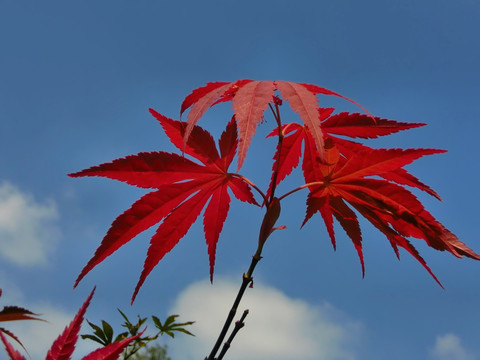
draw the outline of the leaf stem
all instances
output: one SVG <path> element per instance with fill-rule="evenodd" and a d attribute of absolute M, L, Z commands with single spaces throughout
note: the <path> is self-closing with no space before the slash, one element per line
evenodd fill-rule
<path fill-rule="evenodd" d="M 258 192 L 263 199 L 265 204 L 268 205 L 269 202 L 266 195 L 251 181 L 247 178 L 237 173 L 228 173 L 228 175 L 236 177 L 244 181 L 248 184 L 254 189 Z"/>
<path fill-rule="evenodd" d="M 311 186 L 319 185 L 323 185 L 326 183 L 322 181 L 316 181 L 318 182 L 313 182 L 305 184 L 286 193 L 278 198 L 280 200 L 281 200 L 290 195 L 298 191 Z"/>
<path fill-rule="evenodd" d="M 279 106 L 275 101 L 275 111 L 272 106 L 269 102 L 269 106 L 272 112 L 277 123 L 278 131 L 278 139 L 277 150 L 278 158 L 276 162 L 276 166 L 272 176 L 272 186 L 269 201 L 271 203 L 275 195 L 276 188 L 279 169 L 280 163 L 280 159 L 284 134 L 282 130 L 281 117 L 280 118 Z"/>

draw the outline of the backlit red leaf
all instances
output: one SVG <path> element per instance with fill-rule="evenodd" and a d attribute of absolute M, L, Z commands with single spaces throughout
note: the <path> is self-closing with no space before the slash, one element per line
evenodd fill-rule
<path fill-rule="evenodd" d="M 239 135 L 238 164 L 238 170 L 242 165 L 252 138 L 256 130 L 257 125 L 263 118 L 263 114 L 272 98 L 274 93 L 274 85 L 273 81 L 253 81 L 246 84 L 237 91 L 233 99 L 233 108 L 237 122 Z"/>
<path fill-rule="evenodd" d="M 336 170 L 335 179 L 343 181 L 350 178 L 359 178 L 367 176 L 379 175 L 395 170 L 404 166 L 425 155 L 445 152 L 444 150 L 430 149 L 365 149 L 364 151 L 358 152 L 349 159 L 344 166 Z"/>
<path fill-rule="evenodd" d="M 414 187 L 426 192 L 440 200 L 441 200 L 440 196 L 432 189 L 406 170 L 402 168 L 397 168 L 388 172 L 383 172 L 377 175 L 387 180 L 403 185 Z M 358 153 L 368 152 L 374 150 L 366 146 L 355 142 L 354 142 L 334 137 L 332 137 L 336 146 L 345 157 L 350 158 Z M 434 150 L 439 153 L 446 152 L 443 150 Z M 328 128 L 324 130 L 328 132 Z"/>
<path fill-rule="evenodd" d="M 211 195 L 211 192 L 215 186 L 210 185 L 210 188 L 206 188 L 205 191 L 200 191 L 177 207 L 171 212 L 161 224 L 152 238 L 150 242 L 150 246 L 148 250 L 143 269 L 133 295 L 131 302 L 133 303 L 140 288 L 149 274 L 158 263 L 178 242 L 188 231 L 191 226 L 196 220 Z"/>
<path fill-rule="evenodd" d="M 10 331 L 4 328 L 0 328 L 0 333 L 7 335 L 14 340 L 21 346 L 25 349 L 23 344 L 22 343 L 15 334 L 14 334 Z"/>
<path fill-rule="evenodd" d="M 208 83 L 204 86 L 196 89 L 192 91 L 192 93 L 187 96 L 184 100 L 181 106 L 180 114 L 184 114 L 182 113 L 189 108 L 203 97 L 213 91 L 220 87 L 230 84 L 230 82 L 215 82 L 211 83 Z"/>
<path fill-rule="evenodd" d="M 281 143 L 278 143 L 276 152 L 273 158 L 274 162 L 272 166 L 272 175 L 267 195 L 269 197 L 274 185 L 276 186 L 290 174 L 294 168 L 298 167 L 301 155 L 301 147 L 304 137 L 303 127 L 298 124 L 291 123 L 283 127 L 282 131 L 286 134 L 289 133 L 289 135 L 284 137 Z"/>
<path fill-rule="evenodd" d="M 333 211 L 331 211 L 344 230 L 351 239 L 356 249 L 361 263 L 363 277 L 365 274 L 365 268 L 362 249 L 362 239 L 361 232 L 357 217 L 355 213 L 347 206 L 341 198 L 337 197 L 330 197 L 330 205 Z"/>
<path fill-rule="evenodd" d="M 144 195 L 114 221 L 95 253 L 81 272 L 76 281 L 75 286 L 92 269 L 125 244 L 147 229 L 156 224 L 160 224 L 151 242 L 141 275 L 132 298 L 133 301 L 145 279 L 162 258 L 169 252 L 188 231 L 206 205 L 209 204 L 204 214 L 204 224 L 210 262 L 210 273 L 213 274 L 216 244 L 228 213 L 229 196 L 227 190 L 231 189 L 237 199 L 257 205 L 247 180 L 229 173 L 228 168 L 234 158 L 237 147 L 237 131 L 236 122 L 232 118 L 219 140 L 220 156 L 210 134 L 198 126 L 194 126 L 185 148 L 186 153 L 201 161 L 202 165 L 198 164 L 179 155 L 163 152 L 141 153 L 90 168 L 70 175 L 74 177 L 87 176 L 101 176 L 125 182 L 129 184 L 157 190 Z M 181 150 L 185 123 L 170 119 L 152 110 L 152 114 L 158 119 L 172 142 Z"/>
<path fill-rule="evenodd" d="M 427 125 L 422 123 L 411 123 L 399 122 L 392 120 L 377 118 L 379 117 L 373 118 L 367 115 L 356 113 L 351 113 L 344 112 L 331 116 L 322 122 L 322 128 L 327 132 L 332 134 L 349 136 L 355 138 L 376 138 L 380 136 L 388 135 L 403 130 L 419 127 Z"/>
<path fill-rule="evenodd" d="M 422 264 L 422 265 L 441 287 L 443 288 L 443 286 L 424 260 L 415 248 L 409 241 L 392 229 L 385 223 L 382 220 L 375 212 L 368 208 L 367 208 L 354 204 L 352 205 L 375 226 L 379 230 L 388 238 L 396 254 L 398 259 L 400 259 L 398 250 L 397 245 L 403 248 L 413 256 L 416 260 Z"/>
<path fill-rule="evenodd" d="M 70 360 L 75 348 L 76 343 L 78 338 L 78 334 L 80 330 L 84 317 L 86 310 L 89 305 L 95 291 L 94 288 L 82 306 L 77 313 L 75 317 L 69 325 L 65 329 L 61 335 L 54 341 L 51 348 L 48 352 L 46 356 L 46 360 Z"/>
<path fill-rule="evenodd" d="M 458 257 L 465 256 L 480 260 L 480 256 L 457 239 L 458 238 L 436 220 L 423 206 L 419 200 L 407 190 L 395 184 L 392 184 L 385 181 L 373 179 L 366 179 L 359 183 L 353 182 L 348 185 L 351 194 L 357 195 L 357 201 L 377 201 L 384 207 L 377 210 L 383 213 L 383 217 L 388 218 L 392 226 L 397 231 L 405 236 L 410 236 L 423 239 L 432 247 L 438 250 L 447 251 Z M 358 195 L 359 189 L 363 194 Z"/>
<path fill-rule="evenodd" d="M 333 218 L 332 209 L 330 205 L 330 196 L 328 195 L 320 197 L 318 196 L 311 196 L 312 193 L 309 193 L 307 200 L 307 209 L 305 218 L 302 224 L 302 228 L 308 220 L 318 211 L 321 215 L 323 219 L 333 247 L 336 251 L 336 242 L 334 229 L 333 224 Z"/>
<path fill-rule="evenodd" d="M 316 148 L 315 141 L 308 130 L 304 132 L 304 152 L 303 156 L 302 169 L 306 183 L 310 183 L 316 181 L 322 177 L 322 162 L 319 157 L 318 152 Z M 303 129 L 306 130 L 306 128 Z"/>
<path fill-rule="evenodd" d="M 281 104 L 282 100 L 274 94 L 274 90 L 278 90 L 283 98 L 289 102 L 291 108 L 298 113 L 312 135 L 317 150 L 321 160 L 323 160 L 324 146 L 320 122 L 330 115 L 332 109 L 319 109 L 317 94 L 333 95 L 354 103 L 363 109 L 359 104 L 352 100 L 330 90 L 311 84 L 303 84 L 285 81 L 254 81 L 246 79 L 228 83 L 224 82 L 210 83 L 193 91 L 183 102 L 181 108 L 181 113 L 191 107 L 188 117 L 188 122 L 184 137 L 184 147 L 193 127 L 208 108 L 220 102 L 233 101 L 234 116 L 237 118 L 239 130 L 239 149 L 238 170 L 242 166 L 257 125 L 262 119 L 268 104 L 276 99 L 277 104 Z M 356 129 L 351 122 L 332 119 L 330 122 L 332 126 L 333 132 L 352 133 L 351 136 L 356 137 L 367 129 Z M 379 124 L 379 128 L 382 129 L 388 126 L 394 127 L 393 122 Z M 346 130 L 341 128 L 349 124 L 352 129 Z M 372 128 L 370 123 L 364 120 L 365 124 Z M 380 134 L 383 130 L 375 130 Z M 400 131 L 391 129 L 387 131 Z"/>
<path fill-rule="evenodd" d="M 124 182 L 128 184 L 143 188 L 158 188 L 159 186 L 188 179 L 197 179 L 200 177 L 209 177 L 214 171 L 208 168 L 203 167 L 179 155 L 165 152 L 145 152 L 134 155 L 130 155 L 124 158 L 120 158 L 113 161 L 89 168 L 76 173 L 68 174 L 72 177 L 95 176 L 105 177 Z"/>
<path fill-rule="evenodd" d="M 37 320 L 44 321 L 38 318 L 39 314 L 36 314 L 26 309 L 16 306 L 5 306 L 0 313 L 0 322 L 8 321 L 27 320 Z"/>
<path fill-rule="evenodd" d="M 403 168 L 400 168 L 386 173 L 381 173 L 383 174 L 379 175 L 387 180 L 392 181 L 398 184 L 402 185 L 406 185 L 411 187 L 415 187 L 435 197 L 439 200 L 442 198 L 431 188 L 427 185 L 422 182 L 417 178 L 409 173 Z"/>
<path fill-rule="evenodd" d="M 200 127 L 194 126 L 185 146 L 184 143 L 184 137 L 187 125 L 186 122 L 177 121 L 166 117 L 152 109 L 149 109 L 150 113 L 159 121 L 172 144 L 176 146 L 181 151 L 196 158 L 205 164 L 218 160 L 219 156 L 215 144 L 214 140 L 210 134 Z"/>
<path fill-rule="evenodd" d="M 94 255 L 82 270 L 75 283 L 75 287 L 87 273 L 102 261 L 136 236 L 162 220 L 175 208 L 194 192 L 198 191 L 203 184 L 202 182 L 194 181 L 184 182 L 184 183 L 164 185 L 160 187 L 157 191 L 151 192 L 145 195 L 133 204 L 132 207 L 115 219 Z"/>
<path fill-rule="evenodd" d="M 255 199 L 252 192 L 250 186 L 246 182 L 239 178 L 231 176 L 229 179 L 228 185 L 234 195 L 238 200 L 249 203 L 255 205 L 260 206 Z"/>
<path fill-rule="evenodd" d="M 82 360 L 117 360 L 122 353 L 130 343 L 141 336 L 142 336 L 143 332 L 138 334 L 110 344 L 102 348 L 100 348 L 94 351 L 82 358 Z"/>
<path fill-rule="evenodd" d="M 226 169 L 230 166 L 236 153 L 238 141 L 237 138 L 237 128 L 234 116 L 231 120 L 227 126 L 225 130 L 222 134 L 219 141 L 219 145 L 221 156 L 223 162 L 222 166 Z"/>
<path fill-rule="evenodd" d="M 196 124 L 204 113 L 214 104 L 216 100 L 224 94 L 230 87 L 232 83 L 227 83 L 216 88 L 208 92 L 194 102 L 188 114 L 188 120 L 187 126 L 184 137 L 184 143 L 186 144 L 191 132 Z"/>
<path fill-rule="evenodd" d="M 225 221 L 228 214 L 230 202 L 230 197 L 228 193 L 226 184 L 222 184 L 213 194 L 205 211 L 204 216 L 204 229 L 206 241 L 208 249 L 210 268 L 210 280 L 212 283 L 215 262 L 216 246 Z"/>
<path fill-rule="evenodd" d="M 374 176 L 384 176 L 402 182 L 406 182 L 423 190 L 429 191 L 402 167 L 422 156 L 445 151 L 432 149 L 372 149 L 359 144 L 328 138 L 326 145 L 326 159 L 330 160 L 316 164 L 320 171 L 304 171 L 306 182 L 316 184 L 309 187 L 311 192 L 307 200 L 307 212 L 304 223 L 317 211 L 321 212 L 333 242 L 333 230 L 330 225 L 331 219 L 330 213 L 335 216 L 354 243 L 361 258 L 361 235 L 355 215 L 343 201 L 348 203 L 386 235 L 398 256 L 397 246 L 403 247 L 422 264 L 429 273 L 438 281 L 416 250 L 405 237 L 412 237 L 425 240 L 429 246 L 438 250 L 447 251 L 458 257 L 465 256 L 480 260 L 480 256 L 460 241 L 431 215 L 411 192 L 401 186 L 385 180 L 367 177 Z M 305 149 L 304 160 L 304 167 L 312 167 L 313 160 Z M 336 144 L 340 145 L 347 158 L 331 155 L 340 152 L 334 148 Z M 336 157 L 338 161 L 336 165 L 331 163 Z"/>
<path fill-rule="evenodd" d="M 5 347 L 6 351 L 9 356 L 11 360 L 25 360 L 27 359 L 16 350 L 13 347 L 7 340 L 4 335 L 0 331 L 0 338 L 2 341 Z"/>
<path fill-rule="evenodd" d="M 324 139 L 319 120 L 318 112 L 319 112 L 318 100 L 316 96 L 303 85 L 291 82 L 283 81 L 276 81 L 275 83 L 276 87 L 280 92 L 284 100 L 287 100 L 293 111 L 297 112 L 305 124 L 315 142 L 316 148 L 319 154 L 321 160 L 323 160 L 325 151 L 324 148 Z"/>
<path fill-rule="evenodd" d="M 371 117 L 373 118 L 373 116 L 363 107 L 360 104 L 353 100 L 349 98 L 337 93 L 325 88 L 316 85 L 310 84 L 300 84 L 309 90 L 311 92 L 316 95 L 318 94 L 329 95 L 339 97 L 350 102 L 354 104 L 360 108 L 364 111 Z"/>
<path fill-rule="evenodd" d="M 223 102 L 232 101 L 239 89 L 245 85 L 253 81 L 254 80 L 246 79 L 242 79 L 230 84 L 232 85 L 230 87 L 230 88 L 226 90 L 222 96 L 216 101 L 211 105 L 213 106 Z"/>

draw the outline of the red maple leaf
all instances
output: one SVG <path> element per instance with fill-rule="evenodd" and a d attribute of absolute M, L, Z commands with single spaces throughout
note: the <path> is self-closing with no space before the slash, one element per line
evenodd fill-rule
<path fill-rule="evenodd" d="M 428 212 L 412 193 L 399 185 L 405 185 L 418 188 L 440 199 L 438 194 L 402 167 L 425 155 L 446 152 L 438 149 L 373 149 L 362 144 L 332 136 L 332 134 L 360 138 L 374 138 L 425 125 L 418 123 L 405 123 L 358 114 L 343 113 L 331 115 L 334 109 L 320 109 L 318 118 L 323 132 L 327 148 L 323 161 L 319 158 L 314 139 L 307 127 L 296 123 L 285 124 L 281 128 L 283 140 L 278 143 L 272 170 L 272 175 L 268 194 L 276 186 L 299 165 L 303 147 L 303 157 L 302 168 L 306 184 L 300 188 L 307 187 L 311 190 L 307 200 L 307 212 L 302 227 L 317 211 L 321 214 L 334 247 L 335 241 L 333 222 L 334 216 L 352 240 L 358 253 L 364 273 L 361 232 L 356 213 L 349 207 L 347 203 L 368 220 L 379 230 L 386 235 L 398 256 L 398 246 L 403 247 L 419 261 L 431 274 L 438 281 L 414 247 L 406 238 L 411 237 L 422 239 L 430 246 L 438 250 L 446 250 L 459 257 L 464 255 L 479 260 L 479 256 L 460 241 Z M 275 128 L 267 137 L 279 136 L 279 129 Z"/>
<path fill-rule="evenodd" d="M 5 336 L 4 336 L 2 332 L 0 332 L 0 341 L 1 339 L 5 347 L 6 351 L 9 356 L 11 360 L 25 360 L 27 359 L 16 350 L 13 347 L 7 340 Z"/>
<path fill-rule="evenodd" d="M 247 150 L 250 144 L 251 138 L 255 132 L 257 124 L 263 119 L 264 112 L 272 100 L 274 92 L 274 85 L 273 81 L 253 81 L 246 84 L 238 90 L 233 98 L 233 107 L 239 130 L 239 142 L 238 159 L 239 167 L 241 167 L 246 155 Z"/>
<path fill-rule="evenodd" d="M 173 144 L 178 148 L 201 162 L 199 164 L 177 154 L 162 152 L 141 153 L 89 168 L 69 175 L 73 177 L 90 176 L 102 176 L 121 181 L 144 188 L 152 188 L 156 190 L 145 195 L 137 201 L 114 221 L 94 255 L 80 273 L 75 285 L 94 267 L 141 232 L 160 222 L 161 223 L 151 240 L 141 275 L 132 297 L 132 303 L 145 279 L 162 258 L 171 250 L 186 233 L 205 207 L 203 222 L 210 263 L 210 277 L 212 278 L 214 269 L 216 245 L 229 210 L 230 199 L 228 188 L 237 199 L 257 205 L 249 186 L 244 180 L 228 171 L 237 149 L 237 126 L 233 118 L 228 124 L 219 141 L 220 155 L 217 150 L 213 139 L 209 133 L 198 126 L 194 126 L 185 145 L 182 143 L 189 126 L 184 122 L 172 120 L 150 109 L 150 111 L 159 121 Z"/>
<path fill-rule="evenodd" d="M 46 356 L 46 360 L 65 360 L 70 359 L 74 351 L 76 343 L 78 339 L 78 334 L 80 330 L 83 320 L 84 316 L 96 289 L 94 288 L 83 304 L 70 324 L 66 327 L 62 333 L 54 342 L 51 347 Z"/>
<path fill-rule="evenodd" d="M 352 114 L 345 112 L 333 115 L 334 108 L 320 108 L 318 119 L 325 137 L 333 138 L 336 145 L 344 157 L 350 158 L 359 151 L 371 148 L 364 145 L 332 136 L 331 134 L 347 136 L 354 138 L 374 138 L 426 125 L 422 123 L 408 123 L 374 117 L 356 113 Z M 323 162 L 318 159 L 316 147 L 308 128 L 297 123 L 290 123 L 282 126 L 283 141 L 277 147 L 272 168 L 272 177 L 269 189 L 269 194 L 275 181 L 275 187 L 298 166 L 302 152 L 302 142 L 304 145 L 304 158 L 302 166 L 306 182 L 315 181 L 314 173 L 319 171 L 318 166 Z M 437 193 L 402 168 L 398 168 L 378 175 L 401 184 L 416 187 L 440 199 Z M 280 131 L 276 128 L 266 137 L 278 136 Z M 273 176 L 276 171 L 277 175 Z"/>
<path fill-rule="evenodd" d="M 281 103 L 280 98 L 275 95 L 274 91 L 278 90 L 285 101 L 287 101 L 294 112 L 298 113 L 301 119 L 309 130 L 314 140 L 316 150 L 322 160 L 324 155 L 324 141 L 320 123 L 318 119 L 319 106 L 317 94 L 336 96 L 347 100 L 361 107 L 354 101 L 332 91 L 312 84 L 303 84 L 286 81 L 255 81 L 244 79 L 229 83 L 221 82 L 209 83 L 205 86 L 195 90 L 184 99 L 181 108 L 181 114 L 190 108 L 184 142 L 190 135 L 191 130 L 208 108 L 220 102 L 229 101 L 233 102 L 234 115 L 237 120 L 239 132 L 238 170 L 242 167 L 248 148 L 255 133 L 257 124 L 263 119 L 264 112 L 275 97 Z"/>
<path fill-rule="evenodd" d="M 307 209 L 304 224 L 318 211 L 322 216 L 334 247 L 335 243 L 333 224 L 334 216 L 353 242 L 358 253 L 364 274 L 364 265 L 362 251 L 362 238 L 357 216 L 351 207 L 368 220 L 387 237 L 399 257 L 398 246 L 404 248 L 420 262 L 434 278 L 441 285 L 418 252 L 406 238 L 410 237 L 423 239 L 429 246 L 442 251 L 447 251 L 458 257 L 466 256 L 480 261 L 480 256 L 469 248 L 432 216 L 409 190 L 395 183 L 376 177 L 394 173 L 404 166 L 425 155 L 443 152 L 443 150 L 429 149 L 373 149 L 364 147 L 348 158 L 341 155 L 334 139 L 326 138 L 326 154 L 327 164 L 317 161 L 315 168 L 319 171 L 306 171 L 304 166 L 304 173 L 310 192 L 307 199 Z M 309 155 L 306 151 L 304 161 L 310 162 Z"/>

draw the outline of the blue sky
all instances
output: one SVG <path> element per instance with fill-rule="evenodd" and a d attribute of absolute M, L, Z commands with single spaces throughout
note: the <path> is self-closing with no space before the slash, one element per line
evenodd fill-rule
<path fill-rule="evenodd" d="M 450 152 L 419 160 L 408 169 L 442 196 L 443 203 L 416 192 L 432 214 L 478 253 L 480 246 L 477 231 L 480 197 L 478 186 L 480 50 L 478 44 L 480 5 L 474 0 L 401 1 L 195 1 L 22 1 L 4 0 L 0 2 L 0 283 L 3 305 L 16 304 L 44 314 L 52 323 L 11 325 L 35 358 L 41 358 L 48 339 L 56 336 L 73 315 L 95 284 L 98 288 L 86 318 L 120 323 L 116 307 L 132 314 L 164 316 L 177 310 L 184 320 L 197 320 L 194 339 L 179 338 L 169 344 L 174 359 L 192 359 L 205 357 L 224 316 L 213 311 L 229 304 L 253 253 L 262 212 L 235 202 L 218 244 L 215 285 L 208 285 L 208 258 L 200 224 L 193 225 L 191 231 L 149 276 L 132 308 L 129 304 L 153 230 L 139 236 L 88 274 L 76 290 L 71 290 L 74 280 L 93 253 L 114 218 L 130 206 L 145 191 L 104 179 L 70 179 L 65 174 L 141 151 L 173 150 L 156 121 L 148 113 L 149 106 L 167 116 L 177 118 L 182 100 L 193 89 L 211 81 L 231 81 L 242 78 L 282 80 L 313 83 L 336 91 L 359 102 L 376 116 L 409 122 L 426 122 L 428 126 L 368 143 L 374 147 L 429 147 L 446 149 Z M 248 346 L 231 347 L 230 359 L 353 359 L 358 360 L 405 359 L 480 360 L 479 333 L 480 263 L 434 251 L 419 241 L 413 242 L 443 284 L 443 291 L 413 258 L 404 253 L 399 263 L 385 238 L 364 223 L 365 279 L 351 242 L 338 230 L 338 248 L 334 253 L 320 217 L 299 231 L 303 217 L 305 194 L 298 194 L 284 203 L 280 222 L 289 228 L 270 237 L 255 275 L 255 287 L 247 292 L 250 310 L 246 328 L 239 334 L 238 343 L 267 334 L 261 349 Z M 267 184 L 273 145 L 260 137 L 272 127 L 267 120 L 255 138 L 242 172 L 260 184 Z M 199 124 L 218 135 L 229 118 L 229 104 L 209 111 Z M 321 97 L 322 104 L 334 104 L 339 110 L 358 111 L 351 104 Z M 302 355 L 291 355 L 287 349 L 302 348 Z M 82 343 L 78 356 L 90 346 Z M 286 347 L 278 354 L 278 344 Z"/>

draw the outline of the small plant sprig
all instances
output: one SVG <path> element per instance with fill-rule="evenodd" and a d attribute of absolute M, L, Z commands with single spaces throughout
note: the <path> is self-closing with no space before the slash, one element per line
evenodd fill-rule
<path fill-rule="evenodd" d="M 80 338 L 94 341 L 104 346 L 119 342 L 130 336 L 135 338 L 124 350 L 122 357 L 123 360 L 126 360 L 134 356 L 140 349 L 144 348 L 159 337 L 165 334 L 173 338 L 176 332 L 180 332 L 188 335 L 195 336 L 184 328 L 194 324 L 194 321 L 190 321 L 179 323 L 175 321 L 179 315 L 169 315 L 163 324 L 157 316 L 151 316 L 154 325 L 159 331 L 153 335 L 146 335 L 142 329 L 148 319 L 137 315 L 137 323 L 132 323 L 124 313 L 119 309 L 117 309 L 124 320 L 121 326 L 128 330 L 120 333 L 114 338 L 114 331 L 112 326 L 104 320 L 101 321 L 101 326 L 87 321 L 94 334 L 82 334 Z M 144 335 L 139 336 L 140 333 Z"/>

